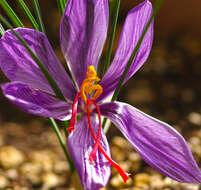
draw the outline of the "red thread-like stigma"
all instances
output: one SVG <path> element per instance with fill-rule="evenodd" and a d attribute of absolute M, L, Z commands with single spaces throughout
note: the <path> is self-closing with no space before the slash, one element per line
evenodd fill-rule
<path fill-rule="evenodd" d="M 78 101 L 80 96 L 80 92 L 79 91 L 76 95 L 76 96 L 72 105 L 72 114 L 69 125 L 67 129 L 68 133 L 71 133 L 74 129 L 75 124 L 76 120 L 77 111 Z"/>
<path fill-rule="evenodd" d="M 89 106 L 90 102 L 93 102 L 96 107 L 99 119 L 99 127 L 101 126 L 100 111 L 100 110 L 98 106 L 94 100 L 88 100 L 87 103 L 87 115 L 89 127 L 90 131 L 95 142 L 95 144 L 93 148 L 91 153 L 90 154 L 90 159 L 88 160 L 92 161 L 92 164 L 94 164 L 94 158 L 96 152 L 98 148 L 100 151 L 105 157 L 108 161 L 117 171 L 121 176 L 125 183 L 128 179 L 129 177 L 128 173 L 124 172 L 122 168 L 108 156 L 102 147 L 101 148 L 100 142 L 101 132 L 101 128 L 98 128 L 98 130 L 97 139 L 95 136 L 91 123 L 89 110 Z"/>
<path fill-rule="evenodd" d="M 102 129 L 101 120 L 100 110 L 99 108 L 95 101 L 91 99 L 92 100 L 87 100 L 87 113 L 88 123 L 90 119 L 89 106 L 91 102 L 94 104 L 97 110 L 99 122 L 97 135 L 96 139 L 95 144 L 90 154 L 89 159 L 91 163 L 94 163 L 95 155 L 96 157 L 96 152 L 97 152 L 100 141 L 101 135 L 101 127 Z M 92 125 L 89 125 L 90 131 L 93 131 L 92 127 L 90 126 Z"/>

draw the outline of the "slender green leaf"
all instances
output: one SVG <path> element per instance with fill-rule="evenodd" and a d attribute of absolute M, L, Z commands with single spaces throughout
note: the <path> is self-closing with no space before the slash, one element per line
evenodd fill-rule
<path fill-rule="evenodd" d="M 112 14 L 114 9 L 115 1 L 116 0 L 109 0 L 109 20 L 113 19 L 112 18 Z"/>
<path fill-rule="evenodd" d="M 63 14 L 65 7 L 66 1 L 64 0 L 57 0 L 57 3 L 60 13 Z"/>
<path fill-rule="evenodd" d="M 5 32 L 5 31 L 2 25 L 1 24 L 0 22 L 0 32 L 1 36 L 3 36 Z"/>
<path fill-rule="evenodd" d="M 22 23 L 16 14 L 13 10 L 9 5 L 6 0 L 0 0 L 0 6 L 3 8 L 7 15 L 10 19 L 16 28 L 17 27 L 23 27 L 23 24 Z"/>
<path fill-rule="evenodd" d="M 32 15 L 31 11 L 29 9 L 23 0 L 17 0 L 19 4 L 20 4 L 27 16 L 33 26 L 36 30 L 40 31 L 40 28 L 38 24 Z"/>
<path fill-rule="evenodd" d="M 40 32 L 41 31 L 44 33 L 46 33 L 42 18 L 42 17 L 39 4 L 38 1 L 39 0 L 32 0 L 32 4 L 34 8 L 35 14 L 37 18 L 40 28 Z"/>
<path fill-rule="evenodd" d="M 60 144 L 65 154 L 66 158 L 68 161 L 70 165 L 71 169 L 72 172 L 74 170 L 74 166 L 71 158 L 68 152 L 65 144 L 63 140 L 62 136 L 56 123 L 54 119 L 52 118 L 48 118 L 52 125 L 53 129 L 56 134 Z"/>
<path fill-rule="evenodd" d="M 33 59 L 38 65 L 41 70 L 51 86 L 55 93 L 57 97 L 58 98 L 65 101 L 66 100 L 61 91 L 57 85 L 55 81 L 47 70 L 43 64 L 35 54 L 30 48 L 28 45 L 16 31 L 14 31 L 12 27 L 8 21 L 1 15 L 0 16 L 0 20 L 9 28 L 21 43 L 26 49 L 29 53 Z"/>
<path fill-rule="evenodd" d="M 66 138 L 68 137 L 68 134 L 67 129 L 69 125 L 70 121 L 69 120 L 67 121 L 63 121 L 62 124 L 63 122 L 63 127 Z"/>
<path fill-rule="evenodd" d="M 114 20 L 112 24 L 112 29 L 109 39 L 109 45 L 106 57 L 105 65 L 104 66 L 103 73 L 102 77 L 105 74 L 110 64 L 111 57 L 113 45 L 115 34 L 117 23 L 119 12 L 120 4 L 120 0 L 116 0 L 116 4 L 114 17 L 113 21 Z"/>
<path fill-rule="evenodd" d="M 59 11 L 59 12 L 62 16 L 62 8 L 60 2 L 60 0 L 57 0 L 57 4 Z"/>

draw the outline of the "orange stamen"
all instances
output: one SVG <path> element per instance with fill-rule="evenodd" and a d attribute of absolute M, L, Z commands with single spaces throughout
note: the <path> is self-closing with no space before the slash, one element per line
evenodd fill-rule
<path fill-rule="evenodd" d="M 99 97 L 103 90 L 101 86 L 98 84 L 92 84 L 95 82 L 99 82 L 101 78 L 97 77 L 97 74 L 95 70 L 94 66 L 90 65 L 92 66 L 89 66 L 87 71 L 87 75 L 83 82 L 82 83 L 81 87 L 80 88 L 81 97 L 85 102 L 86 104 L 87 100 L 87 96 L 93 92 L 91 91 L 95 91 L 95 93 L 91 99 L 95 100 L 96 99 Z"/>

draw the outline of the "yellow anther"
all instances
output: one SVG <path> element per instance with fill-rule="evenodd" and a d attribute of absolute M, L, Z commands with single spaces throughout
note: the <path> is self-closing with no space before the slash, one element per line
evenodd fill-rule
<path fill-rule="evenodd" d="M 96 92 L 95 93 L 92 97 L 91 99 L 95 99 L 94 100 L 98 98 L 102 92 L 103 90 L 101 86 L 102 85 L 96 84 L 93 83 L 95 82 L 99 82 L 101 78 L 97 77 L 97 74 L 95 70 L 94 66 L 90 65 L 88 68 L 87 72 L 87 76 L 86 77 L 82 83 L 81 87 L 80 88 L 81 97 L 86 103 L 87 99 L 87 95 L 91 94 L 92 92 Z"/>

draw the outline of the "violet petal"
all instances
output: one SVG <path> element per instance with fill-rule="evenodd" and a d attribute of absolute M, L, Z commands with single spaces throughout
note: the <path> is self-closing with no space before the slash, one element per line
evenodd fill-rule
<path fill-rule="evenodd" d="M 103 92 L 98 100 L 100 100 L 112 93 L 115 89 L 123 73 L 126 66 L 135 47 L 142 33 L 142 32 L 148 21 L 152 12 L 152 6 L 150 2 L 146 0 L 130 11 L 127 16 L 123 27 L 118 46 L 113 60 L 108 70 L 104 76 L 100 84 L 103 88 Z M 137 72 L 139 68 L 143 65 L 148 57 L 151 50 L 153 39 L 153 21 L 149 28 L 135 57 L 124 81 L 124 83 Z"/>
<path fill-rule="evenodd" d="M 103 47 L 106 38 L 108 25 L 108 16 L 109 12 L 108 7 L 108 0 L 69 0 L 65 9 L 62 20 L 60 28 L 60 35 L 61 47 L 64 55 L 66 59 L 68 65 L 79 87 L 86 76 L 87 69 L 89 65 L 94 65 L 95 69 L 97 69 L 98 60 L 99 60 Z"/>
<path fill-rule="evenodd" d="M 31 87 L 35 89 L 39 89 L 50 94 L 55 94 L 38 66 L 34 61 L 27 51 L 24 47 L 9 29 L 0 40 L 0 67 L 6 76 L 12 81 L 18 81 L 23 82 L 27 84 Z M 32 29 L 22 28 L 18 28 L 14 31 L 18 32 L 27 43 L 32 50 L 37 55 L 51 75 L 54 79 L 66 98 L 73 100 L 76 91 L 71 80 L 56 56 L 46 36 L 42 33 L 38 31 Z"/>
<path fill-rule="evenodd" d="M 101 114 L 105 116 L 111 120 L 119 129 L 128 140 L 132 144 L 135 149 L 147 163 L 165 175 L 176 180 L 180 182 L 195 183 L 201 183 L 201 172 L 193 157 L 191 152 L 186 142 L 182 136 L 173 128 L 167 124 L 156 119 L 146 114 L 127 104 L 118 102 L 112 103 L 105 103 L 100 106 Z"/>
<path fill-rule="evenodd" d="M 68 138 L 68 148 L 75 165 L 76 169 L 77 170 L 81 180 L 83 186 L 85 190 L 97 190 L 102 187 L 104 187 L 107 183 L 111 174 L 110 165 L 107 160 L 99 150 L 97 151 L 95 159 L 95 166 L 91 164 L 89 160 L 89 156 L 94 145 L 94 141 L 90 132 L 86 115 L 83 115 L 77 123 L 73 132 L 71 132 Z M 110 156 L 110 152 L 108 143 L 105 134 L 102 132 L 101 140 L 100 143 L 103 148 L 108 155 Z M 91 119 L 92 126 L 95 133 L 96 134 L 97 134 L 98 122 L 98 118 L 94 115 L 90 117 Z"/>
<path fill-rule="evenodd" d="M 62 120 L 66 120 L 70 119 L 71 115 L 71 111 L 72 105 L 69 103 L 62 101 L 59 100 L 38 90 L 35 90 L 31 88 L 26 84 L 19 82 L 9 82 L 11 83 L 6 83 L 1 85 L 2 90 L 5 97 L 18 106 L 26 112 L 37 115 L 47 117 L 52 117 L 56 119 Z"/>

